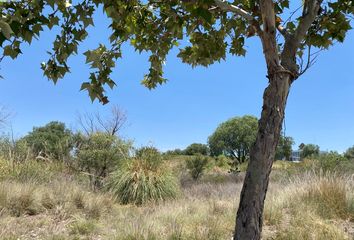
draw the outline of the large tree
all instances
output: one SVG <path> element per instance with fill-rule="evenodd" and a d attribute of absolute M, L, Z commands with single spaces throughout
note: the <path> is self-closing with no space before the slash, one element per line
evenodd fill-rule
<path fill-rule="evenodd" d="M 326 49 L 335 42 L 343 42 L 347 31 L 351 28 L 350 21 L 354 14 L 354 0 L 335 0 L 331 1 L 315 0 L 296 1 L 284 0 L 235 0 L 231 2 L 223 0 L 83 0 L 71 4 L 69 0 L 34 0 L 32 1 L 9 1 L 0 3 L 1 28 L 0 41 L 4 56 L 15 58 L 21 53 L 22 42 L 31 42 L 33 37 L 38 37 L 45 27 L 60 26 L 60 31 L 55 40 L 47 62 L 42 64 L 43 73 L 55 82 L 70 71 L 67 61 L 69 57 L 77 52 L 77 47 L 87 36 L 87 27 L 93 24 L 93 13 L 98 9 L 103 9 L 111 23 L 110 46 L 100 45 L 95 49 L 85 52 L 86 60 L 94 70 L 89 74 L 89 81 L 82 83 L 82 89 L 86 89 L 92 99 L 98 98 L 103 104 L 108 101 L 104 93 L 104 86 L 114 87 L 115 82 L 109 77 L 116 59 L 121 57 L 121 45 L 128 41 L 137 51 L 150 53 L 149 61 L 151 65 L 142 83 L 150 89 L 167 81 L 163 76 L 163 66 L 167 55 L 172 48 L 185 39 L 178 55 L 184 62 L 193 66 L 201 65 L 207 66 L 217 61 L 225 59 L 227 53 L 238 56 L 246 55 L 244 46 L 247 38 L 256 36 L 261 40 L 267 71 L 268 85 L 264 92 L 262 111 L 256 141 L 251 150 L 249 163 L 238 209 L 234 239 L 260 239 L 261 235 L 263 209 L 272 165 L 280 133 L 287 99 L 291 85 L 311 64 L 311 49 Z"/>
<path fill-rule="evenodd" d="M 228 120 L 220 124 L 212 135 L 208 138 L 208 142 L 210 150 L 212 155 L 216 156 L 222 154 L 226 155 L 234 160 L 236 164 L 245 162 L 249 157 L 250 150 L 256 139 L 257 132 L 258 128 L 258 121 L 256 117 L 247 115 L 242 117 L 235 117 Z"/>

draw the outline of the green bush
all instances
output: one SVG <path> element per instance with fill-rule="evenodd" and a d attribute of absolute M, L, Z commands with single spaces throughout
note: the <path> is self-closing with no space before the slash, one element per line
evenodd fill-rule
<path fill-rule="evenodd" d="M 344 156 L 349 160 L 354 160 L 354 146 L 349 148 L 348 148 L 345 153 Z"/>
<path fill-rule="evenodd" d="M 194 180 L 196 180 L 200 178 L 206 169 L 208 165 L 208 157 L 207 157 L 199 155 L 187 160 L 186 161 L 186 165 L 187 169 L 191 175 Z"/>
<path fill-rule="evenodd" d="M 145 167 L 157 169 L 158 168 L 162 165 L 162 161 L 163 161 L 162 157 L 160 153 L 157 148 L 150 146 L 146 146 L 148 147 L 143 147 L 139 149 L 137 149 L 135 154 L 136 158 L 140 159 L 140 161 L 142 161 L 145 166 Z"/>
<path fill-rule="evenodd" d="M 318 157 L 318 162 L 319 168 L 325 172 L 334 171 L 341 171 L 343 166 L 347 160 L 343 155 L 339 154 L 336 152 L 328 152 L 330 153 L 322 154 Z"/>
<path fill-rule="evenodd" d="M 299 171 L 300 170 L 302 169 L 307 170 L 312 170 L 318 172 L 335 172 L 348 173 L 352 173 L 354 169 L 354 162 L 348 159 L 342 155 L 336 152 L 332 151 L 331 152 L 322 154 L 314 158 L 310 158 L 304 159 L 301 163 Z"/>
<path fill-rule="evenodd" d="M 90 135 L 91 136 L 81 136 L 80 143 L 76 153 L 78 168 L 88 174 L 90 180 L 91 188 L 96 189 L 102 187 L 103 180 L 107 177 L 109 173 L 113 171 L 129 154 L 130 147 L 130 143 L 122 140 L 115 136 L 106 133 L 102 133 L 98 132 Z"/>
<path fill-rule="evenodd" d="M 219 167 L 224 168 L 229 167 L 229 163 L 231 162 L 231 158 L 230 160 L 227 156 L 223 155 L 218 155 L 220 156 L 215 157 L 215 165 Z"/>
<path fill-rule="evenodd" d="M 136 157 L 127 162 L 120 168 L 113 172 L 107 182 L 107 189 L 115 195 L 120 203 L 124 204 L 128 204 L 130 203 L 138 205 L 153 201 L 158 201 L 172 199 L 178 195 L 179 187 L 176 179 L 163 165 L 160 154 L 151 147 L 143 148 L 137 151 Z"/>

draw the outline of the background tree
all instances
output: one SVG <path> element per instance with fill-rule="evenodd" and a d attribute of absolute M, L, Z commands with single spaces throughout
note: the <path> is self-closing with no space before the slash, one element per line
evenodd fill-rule
<path fill-rule="evenodd" d="M 209 147 L 207 145 L 199 143 L 191 143 L 184 151 L 184 153 L 187 155 L 196 155 L 198 154 L 205 155 L 205 156 L 209 154 Z"/>
<path fill-rule="evenodd" d="M 168 150 L 163 154 L 168 155 L 184 155 L 184 150 L 179 149 L 177 148 L 178 149 Z"/>
<path fill-rule="evenodd" d="M 163 65 L 170 50 L 182 42 L 178 56 L 184 62 L 193 66 L 201 65 L 206 66 L 226 58 L 226 53 L 238 56 L 246 55 L 245 44 L 247 37 L 258 36 L 261 42 L 267 69 L 268 85 L 264 92 L 262 109 L 256 141 L 250 153 L 250 159 L 241 196 L 237 215 L 234 239 L 261 239 L 263 208 L 269 181 L 269 177 L 279 138 L 288 95 L 292 83 L 312 65 L 313 50 L 327 49 L 336 42 L 343 42 L 346 34 L 351 27 L 350 21 L 354 14 L 354 2 L 349 0 L 326 1 L 318 0 L 305 0 L 301 7 L 289 8 L 297 5 L 298 1 L 282 0 L 278 1 L 266 0 L 245 1 L 241 0 L 230 2 L 223 0 L 179 0 L 165 1 L 85 0 L 72 4 L 68 1 L 58 0 L 40 0 L 38 1 L 10 1 L 2 2 L 0 23 L 1 31 L 0 43 L 3 55 L 15 58 L 20 54 L 23 41 L 31 43 L 33 37 L 38 37 L 45 27 L 59 26 L 61 31 L 56 37 L 47 62 L 41 65 L 45 75 L 50 79 L 56 82 L 71 70 L 66 62 L 70 56 L 77 53 L 78 46 L 87 36 L 87 27 L 93 24 L 93 14 L 98 9 L 103 9 L 111 23 L 110 46 L 100 45 L 95 49 L 85 52 L 86 60 L 93 70 L 89 75 L 89 81 L 83 83 L 81 89 L 87 90 L 92 100 L 97 99 L 103 103 L 108 102 L 104 86 L 114 87 L 115 83 L 110 76 L 116 59 L 122 57 L 121 45 L 128 41 L 138 52 L 146 51 L 149 55 L 150 67 L 142 82 L 147 87 L 151 89 L 167 81 L 163 76 Z M 281 18 L 287 19 L 284 23 Z"/>
<path fill-rule="evenodd" d="M 344 154 L 345 157 L 350 160 L 354 160 L 354 146 L 349 148 L 348 148 Z"/>
<path fill-rule="evenodd" d="M 280 159 L 282 160 L 284 158 L 289 161 L 292 159 L 290 159 L 292 151 L 292 147 L 295 143 L 292 137 L 286 136 L 280 136 L 279 141 L 276 152 L 275 159 Z"/>
<path fill-rule="evenodd" d="M 300 155 L 302 159 L 309 157 L 314 157 L 319 155 L 320 153 L 320 147 L 318 145 L 312 144 L 305 144 L 301 150 L 302 150 Z"/>
<path fill-rule="evenodd" d="M 118 134 L 118 133 L 127 121 L 126 113 L 122 110 L 116 105 L 112 105 L 110 115 L 106 116 L 102 116 L 102 114 L 98 111 L 94 113 L 88 113 L 78 114 L 77 120 L 80 128 L 86 135 L 89 135 L 98 132 L 106 132 L 107 134 L 114 135 Z"/>
<path fill-rule="evenodd" d="M 208 138 L 208 142 L 212 156 L 217 156 L 223 154 L 233 159 L 239 164 L 245 162 L 249 157 L 251 146 L 255 143 L 258 127 L 258 121 L 256 117 L 247 115 L 242 117 L 236 117 L 228 120 L 220 124 L 212 135 Z"/>
<path fill-rule="evenodd" d="M 32 150 L 33 154 L 38 158 L 42 158 L 54 160 L 67 161 L 70 157 L 70 152 L 74 146 L 72 132 L 68 129 L 66 127 L 64 123 L 54 121 L 49 123 L 42 127 L 34 127 L 32 133 L 31 131 L 24 139 Z"/>

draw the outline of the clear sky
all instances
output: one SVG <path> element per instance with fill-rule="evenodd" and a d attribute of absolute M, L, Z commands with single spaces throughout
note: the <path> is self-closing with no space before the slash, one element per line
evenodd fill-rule
<path fill-rule="evenodd" d="M 123 58 L 117 62 L 117 66 L 112 76 L 118 86 L 112 91 L 108 91 L 110 104 L 103 106 L 96 102 L 92 104 L 86 92 L 79 91 L 82 82 L 87 81 L 89 70 L 84 63 L 84 57 L 80 54 L 70 59 L 71 72 L 55 86 L 44 77 L 40 68 L 40 63 L 47 60 L 46 50 L 50 49 L 55 33 L 46 31 L 39 41 L 34 41 L 31 46 L 23 49 L 23 54 L 15 61 L 8 59 L 1 63 L 1 74 L 5 79 L 0 81 L 0 103 L 16 114 L 11 120 L 15 134 L 19 137 L 32 130 L 33 126 L 41 126 L 53 120 L 65 122 L 70 128 L 76 128 L 76 112 L 93 111 L 107 112 L 112 104 L 117 104 L 127 112 L 128 122 L 121 134 L 126 138 L 133 139 L 137 147 L 151 143 L 162 150 L 187 147 L 192 142 L 206 143 L 208 137 L 220 123 L 232 117 L 250 114 L 259 117 L 262 104 L 262 94 L 267 84 L 265 64 L 258 38 L 247 40 L 248 55 L 244 58 L 228 56 L 227 61 L 212 65 L 208 68 L 200 67 L 193 69 L 176 58 L 177 49 L 170 53 L 165 68 L 165 76 L 169 79 L 168 83 L 150 91 L 139 83 L 148 68 L 147 55 L 140 55 L 128 46 L 124 47 Z M 338 44 L 329 50 L 321 53 L 316 64 L 305 74 L 293 84 L 289 97 L 286 113 L 286 135 L 292 136 L 296 142 L 296 146 L 302 142 L 319 144 L 322 150 L 336 150 L 341 152 L 354 144 L 354 31 L 349 33 L 344 44 Z M 89 38 L 80 48 L 81 53 L 88 49 L 97 47 L 98 43 L 106 42 L 109 34 L 108 23 L 99 15 L 95 22 L 96 27 L 91 29 Z"/>

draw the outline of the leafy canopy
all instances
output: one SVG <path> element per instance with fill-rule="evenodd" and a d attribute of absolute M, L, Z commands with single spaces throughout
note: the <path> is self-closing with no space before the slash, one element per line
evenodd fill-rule
<path fill-rule="evenodd" d="M 209 149 L 207 145 L 199 143 L 193 143 L 188 146 L 187 147 L 184 151 L 186 155 L 195 155 L 199 154 L 204 155 L 208 155 L 209 153 Z"/>
<path fill-rule="evenodd" d="M 91 185 L 94 189 L 102 187 L 102 180 L 109 175 L 108 174 L 114 170 L 129 156 L 129 152 L 131 148 L 131 144 L 121 139 L 114 135 L 110 135 L 109 133 L 98 132 L 87 136 L 82 135 L 78 134 L 77 139 L 78 146 L 75 152 L 78 168 L 83 171 L 89 174 L 90 181 Z"/>
<path fill-rule="evenodd" d="M 287 160 L 291 160 L 290 157 L 291 157 L 292 149 L 292 145 L 296 144 L 295 143 L 292 137 L 287 136 L 283 136 L 281 135 L 279 139 L 279 140 L 276 151 L 275 159 L 281 159 L 285 158 Z"/>
<path fill-rule="evenodd" d="M 255 143 L 258 127 L 258 122 L 257 118 L 253 116 L 246 115 L 242 117 L 236 117 L 228 120 L 220 124 L 212 135 L 209 137 L 208 142 L 210 149 L 212 155 L 217 156 L 223 154 L 236 160 L 240 163 L 244 162 L 248 157 L 250 152 L 251 146 Z"/>
<path fill-rule="evenodd" d="M 166 60 L 166 56 L 173 47 L 180 46 L 178 57 L 184 62 L 193 66 L 207 66 L 217 61 L 225 60 L 227 54 L 242 56 L 246 54 L 245 43 L 246 39 L 255 35 L 255 28 L 261 28 L 262 24 L 259 1 L 251 0 L 237 0 L 230 2 L 219 0 L 146 0 L 142 1 L 134 0 L 81 0 L 71 3 L 66 0 L 35 0 L 31 1 L 6 1 L 0 3 L 0 43 L 3 57 L 10 57 L 14 59 L 20 54 L 23 43 L 31 43 L 34 38 L 39 38 L 42 31 L 56 27 L 59 31 L 53 43 L 53 47 L 48 52 L 48 61 L 41 64 L 44 75 L 55 83 L 71 71 L 68 62 L 69 57 L 78 53 L 78 46 L 88 37 L 87 28 L 94 25 L 94 12 L 102 9 L 109 20 L 111 32 L 109 45 L 100 44 L 96 49 L 92 49 L 85 52 L 86 62 L 93 69 L 89 76 L 89 81 L 82 83 L 81 90 L 87 90 L 92 100 L 97 99 L 103 103 L 109 102 L 105 93 L 105 86 L 112 88 L 117 84 L 110 76 L 117 59 L 122 57 L 121 47 L 123 43 L 129 43 L 139 52 L 146 52 L 150 55 L 149 60 L 151 66 L 141 82 L 150 89 L 167 81 L 163 76 L 163 66 Z M 343 42 L 347 31 L 351 29 L 350 21 L 354 13 L 354 2 L 347 0 L 321 1 L 320 12 L 311 26 L 306 36 L 298 48 L 297 57 L 302 58 L 306 47 L 327 48 L 337 41 Z M 296 13 L 296 9 L 290 9 L 289 5 L 297 5 L 287 0 L 276 0 L 274 4 L 275 19 L 278 25 L 281 23 L 288 34 L 294 33 L 302 19 L 301 14 L 295 14 L 283 23 L 281 18 L 287 19 L 290 11 Z M 283 41 L 278 41 L 279 54 L 283 48 Z M 235 6 L 243 10 L 242 14 L 235 10 Z"/>
<path fill-rule="evenodd" d="M 34 127 L 32 132 L 23 138 L 27 143 L 27 145 L 31 148 L 34 155 L 52 159 L 57 160 L 67 160 L 70 156 L 70 152 L 74 145 L 72 132 L 68 129 L 66 127 L 64 123 L 53 121 L 41 127 Z"/>
<path fill-rule="evenodd" d="M 307 144 L 300 147 L 301 151 L 302 149 L 301 154 L 301 158 L 311 157 L 318 156 L 320 153 L 320 147 L 318 145 L 312 144 Z"/>
<path fill-rule="evenodd" d="M 348 148 L 344 154 L 345 157 L 350 160 L 354 160 L 354 146 L 353 146 L 349 148 Z"/>

